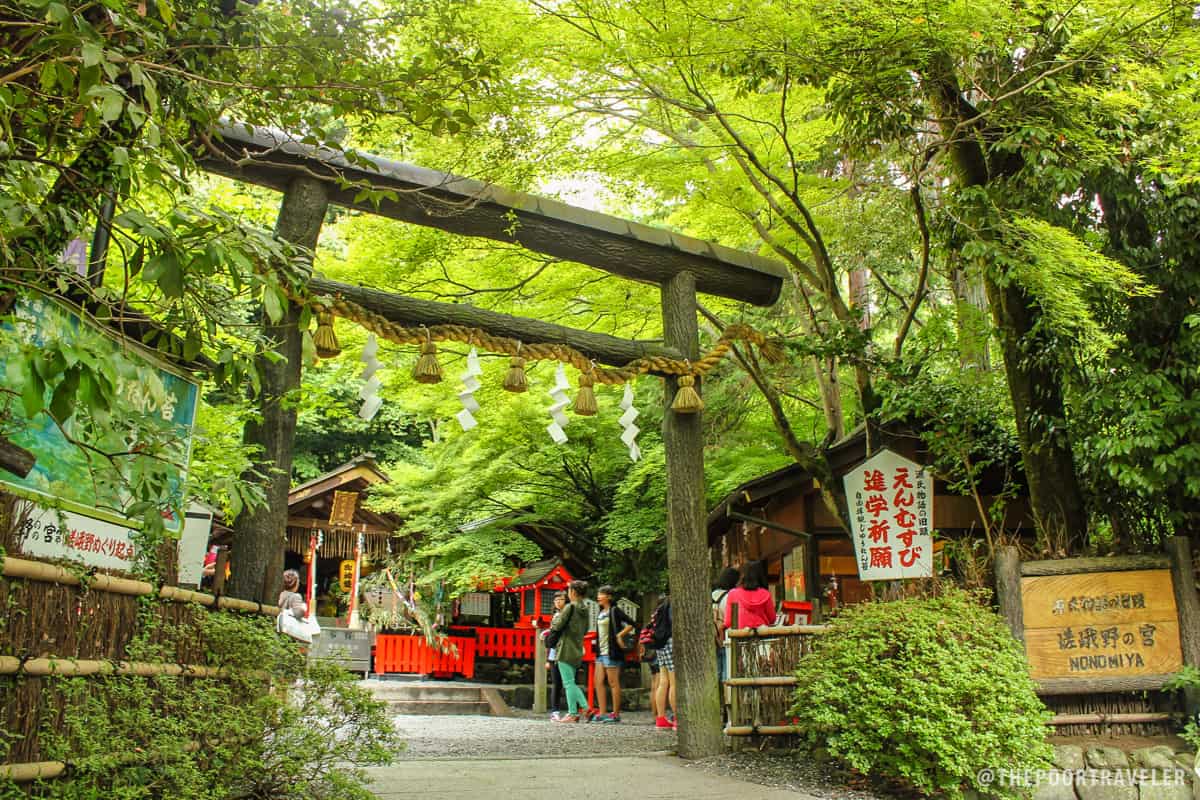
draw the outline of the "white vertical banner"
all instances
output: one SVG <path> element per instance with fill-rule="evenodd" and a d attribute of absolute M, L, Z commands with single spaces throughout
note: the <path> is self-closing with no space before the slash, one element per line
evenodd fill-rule
<path fill-rule="evenodd" d="M 927 468 L 885 448 L 845 475 L 843 480 L 851 517 L 852 536 L 860 580 L 867 581 L 931 577 L 933 572 L 933 476 Z"/>
<path fill-rule="evenodd" d="M 178 584 L 199 585 L 201 581 L 204 559 L 208 546 L 213 520 L 213 511 L 197 503 L 191 503 L 187 509 L 185 516 L 185 522 L 178 545 Z"/>

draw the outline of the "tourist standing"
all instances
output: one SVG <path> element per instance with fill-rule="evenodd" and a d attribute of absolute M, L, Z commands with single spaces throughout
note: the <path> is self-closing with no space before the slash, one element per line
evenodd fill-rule
<path fill-rule="evenodd" d="M 596 690 L 598 706 L 598 714 L 594 721 L 612 723 L 620 722 L 621 698 L 620 672 L 624 662 L 624 652 L 633 645 L 632 637 L 636 627 L 633 620 L 615 604 L 615 590 L 611 585 L 604 585 L 598 590 L 597 599 L 600 609 L 597 619 L 597 653 Z M 612 689 L 612 714 L 605 714 L 606 701 L 605 688 L 606 684 Z"/>
<path fill-rule="evenodd" d="M 723 682 L 727 676 L 727 649 L 724 643 L 724 622 L 729 593 L 736 587 L 740 579 L 738 569 L 731 567 L 727 567 L 720 574 L 711 593 L 719 682 Z"/>
<path fill-rule="evenodd" d="M 737 628 L 753 628 L 773 624 L 776 615 L 774 600 L 768 588 L 766 566 L 763 561 L 751 561 L 744 565 L 739 586 L 729 592 L 724 618 L 724 628 L 732 628 L 736 608 Z"/>
<path fill-rule="evenodd" d="M 656 719 L 656 727 L 662 729 L 674 729 L 678 726 L 674 716 L 676 708 L 676 691 L 673 655 L 673 629 L 670 599 L 668 595 L 662 601 L 655 614 L 654 643 L 657 648 L 657 660 L 659 667 L 659 682 L 657 692 L 657 708 L 659 715 Z"/>
<path fill-rule="evenodd" d="M 573 580 L 568 587 L 568 603 L 561 614 L 552 622 L 551 629 L 561 633 L 556 646 L 557 663 L 567 701 L 568 713 L 558 718 L 557 722 L 578 722 L 580 711 L 587 710 L 588 703 L 585 693 L 576 683 L 576 672 L 582 662 L 583 652 L 583 640 L 589 628 L 589 614 L 583 603 L 587 590 L 587 583 L 581 580 Z"/>
<path fill-rule="evenodd" d="M 551 719 L 557 719 L 561 711 L 559 703 L 562 696 L 563 684 L 557 664 L 557 647 L 548 648 L 546 668 L 550 671 L 551 685 L 550 699 Z M 553 599 L 555 611 L 551 624 L 558 619 L 567 603 L 567 592 L 559 590 L 555 593 Z M 546 634 L 551 630 L 547 629 Z"/>

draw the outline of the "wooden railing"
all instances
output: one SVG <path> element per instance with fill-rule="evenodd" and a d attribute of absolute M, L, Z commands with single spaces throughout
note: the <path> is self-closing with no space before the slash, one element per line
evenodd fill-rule
<path fill-rule="evenodd" d="M 802 656 L 811 651 L 813 638 L 829 629 L 823 625 L 790 625 L 727 630 L 728 677 L 723 683 L 723 696 L 729 718 L 724 733 L 731 736 L 769 735 L 788 735 L 798 733 L 797 728 L 790 724 L 788 710 L 794 703 L 792 690 L 796 683 L 794 672 Z"/>
<path fill-rule="evenodd" d="M 374 663 L 376 673 L 400 673 L 426 675 L 461 675 L 467 678 L 473 678 L 475 673 L 476 642 L 474 638 L 452 636 L 445 639 L 445 649 L 436 649 L 428 643 L 424 636 L 413 635 L 378 634 L 376 638 Z"/>
<path fill-rule="evenodd" d="M 535 656 L 535 630 L 531 628 L 502 628 L 481 627 L 477 628 L 451 628 L 451 634 L 466 633 L 473 634 L 476 643 L 475 654 L 477 658 L 501 658 L 532 661 Z"/>

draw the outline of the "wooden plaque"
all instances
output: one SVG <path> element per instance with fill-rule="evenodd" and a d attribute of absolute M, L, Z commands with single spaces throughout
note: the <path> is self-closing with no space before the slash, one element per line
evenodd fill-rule
<path fill-rule="evenodd" d="M 1033 678 L 1076 678 L 1085 679 L 1168 674 L 1182 668 L 1179 622 L 1170 570 L 1136 570 L 1022 578 L 1021 583 L 1026 650 Z"/>
<path fill-rule="evenodd" d="M 331 525 L 340 526 L 347 526 L 353 524 L 353 518 L 356 510 L 359 494 L 354 492 L 335 491 L 329 521 Z"/>

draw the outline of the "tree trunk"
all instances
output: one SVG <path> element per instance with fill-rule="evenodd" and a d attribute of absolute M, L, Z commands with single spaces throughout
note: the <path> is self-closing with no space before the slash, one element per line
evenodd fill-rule
<path fill-rule="evenodd" d="M 1001 334 L 1003 355 L 1033 514 L 1051 552 L 1072 555 L 1086 540 L 1087 520 L 1084 500 L 1075 471 L 1064 406 L 1061 375 L 1053 362 L 1053 344 L 1038 337 L 1036 332 L 1040 311 L 1027 295 L 1006 276 L 998 276 L 984 268 L 984 284 L 993 319 Z M 978 111 L 966 100 L 957 83 L 950 58 L 944 57 L 938 71 L 930 71 L 929 96 L 939 115 L 958 182 L 962 187 L 985 187 L 998 179 L 1015 174 L 1021 168 L 1020 155 L 1003 153 L 991 158 L 981 143 L 991 138 Z"/>
<path fill-rule="evenodd" d="M 987 276 L 985 283 L 994 320 L 1001 333 L 1002 349 L 1033 515 L 1044 536 L 1048 550 L 1055 555 L 1076 555 L 1086 540 L 1087 521 L 1083 497 L 1076 476 L 1065 414 L 1060 378 L 1035 331 L 1036 315 L 1024 293 L 1015 285 L 1000 287 L 992 276 Z"/>
<path fill-rule="evenodd" d="M 988 372 L 991 368 L 988 346 L 989 334 L 987 311 L 986 291 L 979 276 L 968 274 L 961 263 L 955 246 L 951 256 L 951 274 L 955 299 L 955 316 L 959 353 L 960 365 L 973 373 Z"/>
<path fill-rule="evenodd" d="M 712 632 L 709 563 L 705 524 L 702 413 L 679 414 L 669 410 L 679 382 L 671 377 L 666 382 L 663 434 L 667 471 L 667 540 L 673 627 L 675 677 L 678 683 L 679 755 L 693 760 L 716 755 L 723 750 L 720 703 Z M 662 302 L 665 344 L 696 360 L 699 349 L 695 278 L 684 271 L 662 285 Z"/>
<path fill-rule="evenodd" d="M 265 505 L 242 514 L 234 523 L 233 566 L 227 594 L 244 599 L 273 602 L 281 584 L 296 417 L 294 405 L 287 396 L 300 386 L 302 334 L 298 326 L 300 307 L 290 302 L 281 321 L 272 324 L 266 314 L 262 314 L 264 336 L 274 344 L 274 352 L 283 358 L 275 361 L 260 355 L 257 365 L 261 376 L 260 419 L 245 424 L 244 443 L 261 448 L 261 460 L 255 467 L 264 475 Z M 275 231 L 278 238 L 314 250 L 328 204 L 328 187 L 323 183 L 306 176 L 294 180 L 284 195 Z"/>

